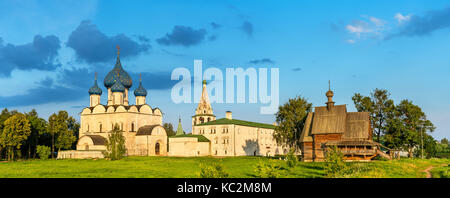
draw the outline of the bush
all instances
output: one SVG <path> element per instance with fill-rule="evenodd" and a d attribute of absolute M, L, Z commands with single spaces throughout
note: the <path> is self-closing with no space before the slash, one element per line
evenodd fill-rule
<path fill-rule="evenodd" d="M 51 148 L 47 146 L 42 145 L 38 145 L 36 149 L 37 155 L 38 153 L 39 158 L 44 160 L 49 158 L 49 156 L 51 153 Z"/>
<path fill-rule="evenodd" d="M 298 161 L 298 159 L 296 155 L 295 154 L 295 149 L 291 148 L 289 152 L 286 157 L 286 163 L 289 168 L 295 167 Z"/>
<path fill-rule="evenodd" d="M 331 147 L 329 147 L 326 152 L 325 165 L 325 171 L 328 177 L 335 177 L 339 175 L 346 169 L 346 165 L 344 161 L 344 156 L 342 152 L 335 146 Z"/>
<path fill-rule="evenodd" d="M 270 162 L 266 163 L 261 160 L 260 160 L 258 164 L 256 165 L 255 170 L 256 176 L 259 178 L 277 178 L 280 176 L 280 172 L 281 168 L 280 166 Z"/>
<path fill-rule="evenodd" d="M 200 164 L 200 170 L 201 168 L 199 175 L 200 178 L 228 178 L 229 174 L 225 171 L 222 165 L 218 163 L 212 163 L 210 164 Z"/>

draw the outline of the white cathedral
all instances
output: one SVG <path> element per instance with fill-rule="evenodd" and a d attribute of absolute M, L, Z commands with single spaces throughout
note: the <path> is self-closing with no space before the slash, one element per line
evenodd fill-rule
<path fill-rule="evenodd" d="M 123 133 L 125 139 L 126 155 L 153 156 L 157 155 L 166 156 L 232 156 L 257 155 L 270 156 L 287 153 L 287 148 L 277 144 L 273 137 L 275 125 L 232 119 L 231 112 L 226 112 L 226 118 L 216 119 L 209 101 L 206 89 L 206 81 L 203 81 L 202 97 L 192 119 L 192 134 L 183 134 L 180 122 L 176 135 L 169 137 L 162 125 L 162 111 L 158 108 L 153 108 L 146 103 L 147 91 L 142 85 L 141 77 L 138 88 L 134 90 L 135 104 L 129 104 L 129 90 L 132 86 L 132 80 L 128 74 L 122 67 L 118 51 L 115 67 L 105 76 L 104 85 L 107 91 L 107 104 L 101 104 L 100 99 L 103 92 L 97 83 L 97 77 L 95 77 L 94 85 L 89 89 L 90 105 L 82 110 L 81 115 L 79 137 L 77 144 L 77 150 L 64 151 L 58 152 L 58 158 L 104 158 L 103 153 L 106 149 L 106 144 L 109 133 L 117 123 Z"/>

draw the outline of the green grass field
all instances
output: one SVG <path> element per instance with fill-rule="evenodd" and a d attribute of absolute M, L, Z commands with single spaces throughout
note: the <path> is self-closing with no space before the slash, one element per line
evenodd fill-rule
<path fill-rule="evenodd" d="M 200 170 L 199 164 L 204 163 L 215 162 L 223 164 L 225 171 L 233 178 L 251 178 L 256 177 L 255 170 L 255 166 L 261 160 L 266 162 L 268 161 L 283 166 L 280 177 L 303 178 L 316 178 L 325 177 L 324 163 L 299 162 L 294 168 L 288 169 L 283 160 L 273 159 L 262 157 L 241 157 L 219 158 L 205 157 L 189 158 L 167 157 L 128 157 L 121 160 L 115 161 L 111 161 L 103 159 L 93 160 L 88 159 L 84 160 L 71 159 L 57 160 L 33 160 L 10 162 L 0 162 L 0 178 L 12 178 L 16 177 L 35 178 L 193 178 L 197 177 Z M 407 178 L 424 177 L 427 175 L 422 171 L 431 166 L 438 166 L 450 163 L 450 159 L 431 159 L 427 160 L 413 159 L 403 159 L 399 160 L 366 162 L 362 163 L 349 163 L 349 171 L 341 177 L 362 177 Z"/>

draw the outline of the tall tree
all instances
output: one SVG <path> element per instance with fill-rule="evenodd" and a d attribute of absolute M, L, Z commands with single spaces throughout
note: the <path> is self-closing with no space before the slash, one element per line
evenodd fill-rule
<path fill-rule="evenodd" d="M 23 142 L 27 139 L 31 132 L 30 125 L 30 124 L 25 115 L 21 114 L 22 113 L 18 113 L 8 118 L 4 123 L 4 127 L 1 133 L 0 134 L 0 142 L 2 146 L 3 147 L 7 148 L 8 157 L 8 161 L 14 159 L 14 149 L 20 149 L 21 146 Z"/>
<path fill-rule="evenodd" d="M 288 102 L 279 107 L 279 111 L 275 114 L 278 125 L 275 129 L 274 137 L 278 144 L 287 144 L 292 148 L 299 149 L 299 141 L 302 130 L 304 126 L 307 115 L 312 109 L 312 104 L 310 103 L 304 98 L 298 96 L 288 100 Z"/>
<path fill-rule="evenodd" d="M 425 114 L 418 105 L 414 105 L 410 100 L 402 100 L 398 106 L 397 104 L 396 110 L 398 118 L 402 121 L 403 135 L 404 146 L 408 151 L 409 157 L 413 157 L 413 149 L 418 146 L 423 146 L 423 141 L 426 132 L 433 132 L 435 128 L 431 121 L 427 119 Z"/>
<path fill-rule="evenodd" d="M 371 120 L 372 127 L 374 130 L 376 141 L 379 142 L 381 141 L 381 137 L 384 133 L 386 129 L 386 125 L 389 121 L 388 120 L 388 114 L 394 110 L 395 106 L 393 100 L 389 99 L 390 93 L 386 90 L 376 88 L 369 96 L 363 96 L 357 92 L 352 98 L 352 99 L 358 112 L 369 112 Z"/>
<path fill-rule="evenodd" d="M 74 134 L 79 128 L 79 124 L 71 117 L 70 117 L 66 111 L 59 111 L 58 114 L 53 114 L 49 117 L 48 128 L 48 132 L 52 137 L 52 158 L 54 158 L 55 146 L 58 150 L 63 149 L 67 149 L 71 147 L 76 138 Z"/>
<path fill-rule="evenodd" d="M 46 120 L 38 117 L 38 114 L 35 109 L 32 109 L 31 111 L 25 114 L 30 123 L 31 132 L 24 146 L 26 146 L 28 159 L 29 157 L 30 159 L 32 154 L 34 159 L 36 156 L 36 148 L 39 141 L 39 136 L 44 133 L 46 132 Z"/>
<path fill-rule="evenodd" d="M 122 159 L 126 152 L 125 142 L 125 138 L 123 135 L 123 131 L 121 130 L 120 129 L 118 124 L 115 124 L 113 130 L 108 134 L 108 138 L 106 144 L 106 150 L 104 153 L 105 157 L 114 160 Z"/>

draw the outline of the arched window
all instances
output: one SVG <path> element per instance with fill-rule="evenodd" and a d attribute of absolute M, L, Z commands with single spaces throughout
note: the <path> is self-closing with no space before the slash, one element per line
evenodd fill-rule
<path fill-rule="evenodd" d="M 209 116 L 207 119 L 207 122 L 211 121 L 210 120 Z"/>
<path fill-rule="evenodd" d="M 131 131 L 134 132 L 134 123 L 131 123 Z"/>
<path fill-rule="evenodd" d="M 100 122 L 99 127 L 99 132 L 102 132 L 102 124 Z"/>
<path fill-rule="evenodd" d="M 86 125 L 86 132 L 89 132 L 89 125 Z"/>

